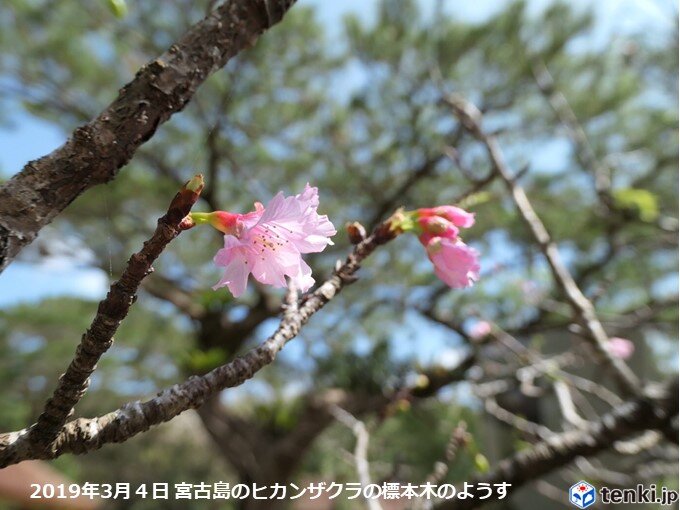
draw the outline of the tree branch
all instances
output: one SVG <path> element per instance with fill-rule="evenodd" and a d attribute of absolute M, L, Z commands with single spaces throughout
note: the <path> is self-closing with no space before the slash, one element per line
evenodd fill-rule
<path fill-rule="evenodd" d="M 496 173 L 505 184 L 521 216 L 538 244 L 550 267 L 557 285 L 561 288 L 574 312 L 588 333 L 588 337 L 598 359 L 611 369 L 622 389 L 629 395 L 638 395 L 640 391 L 640 383 L 630 368 L 620 359 L 614 357 L 607 348 L 608 336 L 597 316 L 593 305 L 585 296 L 575 282 L 561 258 L 557 247 L 530 202 L 523 188 L 517 184 L 510 169 L 506 163 L 502 152 L 495 138 L 485 133 L 481 126 L 482 114 L 468 101 L 458 96 L 450 96 L 444 100 L 452 109 L 456 116 L 473 136 L 483 143 Z"/>
<path fill-rule="evenodd" d="M 343 264 L 339 264 L 332 276 L 313 292 L 303 297 L 295 311 L 285 313 L 275 333 L 257 347 L 202 376 L 194 376 L 161 392 L 154 398 L 144 402 L 132 402 L 111 413 L 92 419 L 79 418 L 63 426 L 48 450 L 36 451 L 29 439 L 30 428 L 0 435 L 0 468 L 28 459 L 45 459 L 54 458 L 66 453 L 82 454 L 113 442 L 123 442 L 155 425 L 168 421 L 186 410 L 199 407 L 209 398 L 225 388 L 237 386 L 249 379 L 262 368 L 273 362 L 277 354 L 287 342 L 296 336 L 309 319 L 339 293 L 343 287 L 356 281 L 355 274 L 363 261 L 379 246 L 392 240 L 396 235 L 390 230 L 389 221 L 377 226 L 372 234 L 354 248 Z"/>
<path fill-rule="evenodd" d="M 147 293 L 156 298 L 172 304 L 181 312 L 191 319 L 196 320 L 200 320 L 204 318 L 206 314 L 205 307 L 198 303 L 194 296 L 189 292 L 179 288 L 177 283 L 170 279 L 166 278 L 156 278 L 142 281 L 142 287 Z"/>
<path fill-rule="evenodd" d="M 368 457 L 369 433 L 364 423 L 339 406 L 335 405 L 330 407 L 329 411 L 338 421 L 350 429 L 356 437 L 356 443 L 353 456 L 361 485 L 363 489 L 371 485 L 370 468 Z M 382 510 L 381 506 L 376 499 L 370 498 L 365 498 L 366 503 L 369 510 Z"/>
<path fill-rule="evenodd" d="M 523 485 L 571 462 L 579 456 L 592 456 L 610 447 L 617 441 L 644 430 L 667 427 L 678 412 L 678 378 L 674 377 L 662 388 L 648 389 L 643 396 L 627 402 L 588 426 L 585 430 L 574 430 L 558 434 L 500 462 L 495 469 L 473 480 L 473 484 L 484 483 L 509 483 L 508 492 L 516 490 Z M 437 506 L 437 510 L 460 510 L 476 508 L 483 505 L 485 501 L 471 498 L 447 501 Z"/>
<path fill-rule="evenodd" d="M 443 460 L 439 460 L 434 464 L 433 469 L 426 479 L 426 483 L 437 485 L 443 481 L 449 472 L 451 464 L 453 463 L 459 451 L 465 448 L 470 444 L 472 436 L 467 430 L 467 423 L 460 420 L 450 435 L 444 454 Z M 425 499 L 421 497 L 414 502 L 412 510 L 431 510 L 433 507 L 433 500 L 429 499 Z"/>
<path fill-rule="evenodd" d="M 79 195 L 93 186 L 110 181 L 131 158 L 139 146 L 152 137 L 158 127 L 186 105 L 198 87 L 214 72 L 240 51 L 252 45 L 260 34 L 281 20 L 295 0 L 232 0 L 225 3 L 190 29 L 162 55 L 140 69 L 133 80 L 122 88 L 117 98 L 93 121 L 76 129 L 65 144 L 48 155 L 29 163 L 0 188 L 0 272 L 9 265 L 23 247 L 33 241 L 40 229 L 50 222 Z"/>
<path fill-rule="evenodd" d="M 113 344 L 115 333 L 136 299 L 137 291 L 143 279 L 153 271 L 152 264 L 171 241 L 182 232 L 181 223 L 197 200 L 203 187 L 203 180 L 200 175 L 188 182 L 176 195 L 165 214 L 159 219 L 155 232 L 138 253 L 133 254 L 119 280 L 112 284 L 107 295 L 99 304 L 97 312 L 89 328 L 82 337 L 74 356 L 66 371 L 60 378 L 52 397 L 46 403 L 44 409 L 37 421 L 30 429 L 27 439 L 32 448 L 47 449 L 55 438 L 58 432 L 72 413 L 74 407 L 87 391 L 91 375 L 94 371 L 100 358 Z"/>
<path fill-rule="evenodd" d="M 258 460 L 257 447 L 263 444 L 265 439 L 259 426 L 251 421 L 243 419 L 225 411 L 217 396 L 212 396 L 197 411 L 206 430 L 223 456 L 235 469 L 242 478 L 261 479 L 268 478 L 262 472 L 263 465 Z"/>

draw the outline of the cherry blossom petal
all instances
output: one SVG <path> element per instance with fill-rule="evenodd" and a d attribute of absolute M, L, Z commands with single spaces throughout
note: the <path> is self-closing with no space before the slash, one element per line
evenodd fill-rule
<path fill-rule="evenodd" d="M 427 248 L 428 254 L 435 267 L 435 274 L 448 285 L 453 288 L 462 288 L 471 286 L 474 281 L 478 280 L 480 267 L 478 260 L 478 255 L 476 251 L 460 241 L 454 242 L 446 238 L 435 237 L 429 241 Z"/>
<path fill-rule="evenodd" d="M 284 197 L 282 193 L 276 195 L 267 206 L 260 220 L 259 225 L 267 226 L 273 231 L 294 243 L 300 253 L 310 253 L 323 251 L 326 246 L 334 244 L 329 238 L 336 234 L 336 229 L 328 219 L 326 215 L 318 215 L 317 210 L 319 201 L 318 196 L 318 189 L 307 184 L 305 190 L 296 196 Z"/>
<path fill-rule="evenodd" d="M 291 281 L 298 291 L 305 292 L 308 290 L 314 285 L 315 281 L 311 275 L 312 271 L 308 264 L 304 260 L 300 259 L 299 262 L 300 262 L 297 274 L 291 277 Z"/>
<path fill-rule="evenodd" d="M 434 210 L 436 215 L 440 216 L 448 220 L 458 227 L 465 228 L 471 227 L 475 221 L 475 217 L 474 213 L 470 213 L 461 208 L 450 205 L 436 207 Z"/>
<path fill-rule="evenodd" d="M 220 281 L 212 288 L 215 290 L 222 287 L 227 286 L 234 297 L 240 297 L 245 291 L 247 285 L 249 270 L 245 259 L 240 252 L 234 256 L 233 251 L 226 266 L 224 274 Z M 215 262 L 221 265 L 218 261 L 219 256 L 221 261 L 225 259 L 219 255 L 224 250 L 220 250 L 215 258 Z"/>

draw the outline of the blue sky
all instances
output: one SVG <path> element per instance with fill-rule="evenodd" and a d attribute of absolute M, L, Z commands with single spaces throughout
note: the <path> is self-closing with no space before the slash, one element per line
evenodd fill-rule
<path fill-rule="evenodd" d="M 34 301 L 43 297 L 67 294 L 93 298 L 103 297 L 110 277 L 102 271 L 75 266 L 65 259 L 54 259 L 39 265 L 18 260 L 0 275 L 0 307 L 6 307 L 20 302 Z M 597 27 L 592 37 L 582 44 L 600 45 L 615 33 L 646 31 L 650 33 L 659 33 L 672 29 L 677 8 L 674 2 L 662 0 L 572 0 L 572 4 L 582 9 L 593 8 L 597 16 Z M 8 123 L 0 125 L 0 174 L 7 177 L 18 171 L 28 161 L 49 153 L 65 141 L 67 135 L 51 125 L 24 112 L 18 104 L 5 103 Z M 342 17 L 350 13 L 355 13 L 370 22 L 377 2 L 368 0 L 345 0 L 341 2 L 332 2 L 325 0 L 300 0 L 300 5 L 311 5 L 316 8 L 318 17 L 327 27 L 331 37 L 337 37 L 342 25 Z M 481 21 L 502 7 L 506 3 L 499 0 L 477 0 L 473 3 L 447 0 L 442 3 L 445 9 L 471 21 Z M 550 3 L 546 0 L 529 0 L 529 6 L 535 13 Z M 427 12 L 432 12 L 438 0 L 420 0 Z M 561 148 L 555 147 L 553 152 L 543 155 L 546 161 L 555 160 Z M 112 86 L 111 97 L 115 96 L 118 86 Z"/>

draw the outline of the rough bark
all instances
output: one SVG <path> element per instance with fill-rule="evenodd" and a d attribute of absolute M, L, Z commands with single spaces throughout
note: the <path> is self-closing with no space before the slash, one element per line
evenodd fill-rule
<path fill-rule="evenodd" d="M 48 155 L 29 163 L 0 188 L 0 273 L 14 259 L 22 248 L 33 241 L 41 228 L 49 223 L 80 194 L 93 186 L 110 181 L 132 157 L 139 146 L 152 137 L 159 125 L 168 120 L 172 114 L 182 110 L 208 76 L 225 65 L 234 55 L 253 44 L 261 33 L 281 20 L 295 0 L 229 0 L 196 24 L 163 54 L 139 70 L 133 80 L 122 88 L 117 98 L 93 121 L 76 129 L 65 144 Z"/>

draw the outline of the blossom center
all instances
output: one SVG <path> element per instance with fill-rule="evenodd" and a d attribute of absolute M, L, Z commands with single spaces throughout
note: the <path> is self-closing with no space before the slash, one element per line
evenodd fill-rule
<path fill-rule="evenodd" d="M 250 242 L 253 247 L 263 260 L 266 252 L 276 252 L 283 248 L 285 244 L 289 243 L 289 240 L 285 238 L 276 231 L 276 225 L 259 225 L 252 229 L 251 233 Z"/>

